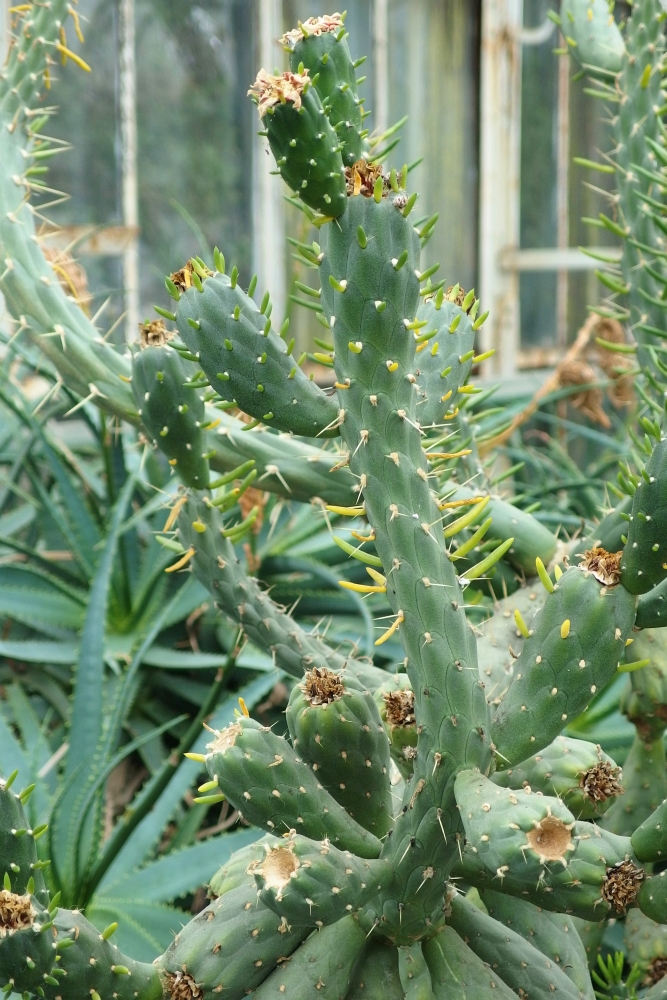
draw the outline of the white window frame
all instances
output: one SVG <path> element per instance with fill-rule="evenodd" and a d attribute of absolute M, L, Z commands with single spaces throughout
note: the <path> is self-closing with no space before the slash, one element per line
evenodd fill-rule
<path fill-rule="evenodd" d="M 569 130 L 569 83 L 571 67 L 568 58 L 562 58 L 559 63 L 557 115 L 557 246 L 552 248 L 520 249 L 522 51 L 523 45 L 542 44 L 556 32 L 551 20 L 534 29 L 523 29 L 523 0 L 482 0 L 480 105 L 479 268 L 479 288 L 483 309 L 490 309 L 490 317 L 482 329 L 484 350 L 495 348 L 496 352 L 485 373 L 490 378 L 515 379 L 522 369 L 555 364 L 565 351 L 567 337 L 568 276 L 570 272 L 595 269 L 598 263 L 577 248 L 569 246 L 568 218 Z M 557 273 L 556 340 L 552 350 L 521 351 L 520 331 L 519 275 L 527 271 L 547 271 Z"/>

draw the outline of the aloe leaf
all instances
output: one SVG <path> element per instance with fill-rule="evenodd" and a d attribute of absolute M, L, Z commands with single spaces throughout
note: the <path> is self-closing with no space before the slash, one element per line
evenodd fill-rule
<path fill-rule="evenodd" d="M 147 902 L 166 903 L 185 895 L 208 883 L 219 867 L 225 864 L 233 852 L 257 840 L 263 834 L 255 828 L 243 828 L 231 833 L 226 833 L 203 840 L 191 846 L 172 852 L 129 874 L 103 895 L 104 900 L 121 899 L 129 895 Z"/>
<path fill-rule="evenodd" d="M 30 763 L 24 749 L 12 731 L 5 717 L 4 713 L 0 708 L 0 774 L 6 779 L 15 769 L 19 772 L 17 780 L 25 785 L 30 784 Z"/>
<path fill-rule="evenodd" d="M 0 616 L 10 618 L 54 639 L 71 640 L 73 634 L 81 627 L 84 615 L 82 606 L 52 586 L 48 580 L 24 571 L 18 566 L 0 568 Z"/>
<path fill-rule="evenodd" d="M 130 477 L 121 493 L 113 512 L 104 549 L 97 568 L 91 589 L 81 640 L 70 729 L 70 746 L 66 770 L 67 777 L 76 769 L 82 760 L 89 761 L 92 750 L 100 740 L 103 720 L 104 634 L 110 582 L 118 540 L 118 532 L 134 487 L 134 480 Z"/>
<path fill-rule="evenodd" d="M 73 642 L 62 642 L 43 640 L 0 640 L 0 655 L 9 658 L 24 662 L 47 663 L 69 665 L 76 663 L 78 655 L 78 644 Z"/>
<path fill-rule="evenodd" d="M 93 553 L 100 540 L 100 529 L 92 517 L 86 504 L 78 491 L 74 486 L 70 477 L 61 460 L 40 429 L 41 447 L 56 482 L 64 513 L 69 524 L 72 535 L 76 538 L 78 551 L 86 556 L 89 562 L 88 553 Z"/>
<path fill-rule="evenodd" d="M 92 759 L 96 758 L 104 743 L 104 649 L 106 614 L 119 530 L 134 487 L 134 479 L 130 478 L 124 486 L 112 514 L 105 546 L 102 552 L 92 585 L 82 633 L 79 656 L 76 668 L 74 692 L 69 734 L 69 748 L 65 765 L 65 778 L 70 781 L 83 765 L 89 767 Z M 79 875 L 75 867 L 76 841 L 72 835 L 82 817 L 82 805 L 86 799 L 87 781 L 69 785 L 67 793 L 59 801 L 54 818 L 52 841 L 53 860 L 58 870 L 62 885 L 75 894 Z M 96 851 L 95 837 L 96 811 L 86 819 L 85 845 L 81 860 L 86 867 L 89 854 Z"/>
<path fill-rule="evenodd" d="M 0 535 L 8 537 L 23 529 L 33 522 L 36 516 L 37 512 L 36 506 L 31 503 L 25 503 L 0 516 Z"/>
<path fill-rule="evenodd" d="M 105 767 L 95 773 L 94 777 L 90 776 L 86 783 L 86 796 L 80 803 L 77 821 L 70 830 L 74 842 L 75 854 L 75 871 L 80 869 L 78 864 L 83 827 L 98 791 L 100 790 L 112 772 L 120 763 L 146 743 L 163 733 L 179 722 L 184 720 L 188 716 L 182 715 L 170 720 L 124 745 L 107 763 Z"/>
<path fill-rule="evenodd" d="M 98 879 L 101 893 L 108 894 L 115 890 L 114 886 L 135 868 L 145 863 L 161 839 L 165 827 L 172 818 L 186 792 L 191 788 L 201 771 L 200 765 L 181 758 L 176 764 L 166 761 L 162 768 L 135 797 L 128 808 L 128 815 L 133 817 L 124 824 L 119 823 L 108 842 L 97 869 L 91 878 L 91 890 L 95 885 L 92 879 Z M 221 729 L 233 720 L 239 696 L 243 698 L 249 709 L 261 701 L 274 686 L 280 675 L 276 671 L 256 678 L 224 701 L 207 722 L 211 727 Z M 198 723 L 199 733 L 187 748 L 182 740 L 180 752 L 190 749 L 202 753 L 209 738 Z"/>
<path fill-rule="evenodd" d="M 93 550 L 82 549 L 77 536 L 61 509 L 42 482 L 37 471 L 30 463 L 26 463 L 25 469 L 30 476 L 33 486 L 42 506 L 57 526 L 68 548 L 71 552 L 76 563 L 87 578 L 92 578 L 94 571 L 94 564 L 91 557 Z"/>
<path fill-rule="evenodd" d="M 55 562 L 46 558 L 37 550 L 19 540 L 0 534 L 0 545 L 20 553 L 29 557 L 32 562 L 42 567 L 50 576 L 59 578 L 73 586 L 75 586 L 81 582 L 80 578 L 73 574 L 66 568 L 59 565 Z"/>
<path fill-rule="evenodd" d="M 188 915 L 181 910 L 161 904 L 139 902 L 133 895 L 126 899 L 107 900 L 104 896 L 97 899 L 86 910 L 86 915 L 101 931 L 111 923 L 118 923 L 118 928 L 113 937 L 113 943 L 117 945 L 122 952 L 136 960 L 150 962 L 167 948 L 181 928 L 187 921 Z"/>
<path fill-rule="evenodd" d="M 8 582 L 15 583 L 17 587 L 32 586 L 48 591 L 53 591 L 63 594 L 79 605 L 83 609 L 88 601 L 88 592 L 79 581 L 74 585 L 66 582 L 53 574 L 52 567 L 42 568 L 33 565 L 16 564 L 0 566 L 0 583 Z"/>
<path fill-rule="evenodd" d="M 31 782 L 36 781 L 41 768 L 49 761 L 52 755 L 52 749 L 44 735 L 41 724 L 20 684 L 16 683 L 7 687 L 6 692 L 7 701 L 13 715 L 15 724 L 20 733 L 22 743 L 25 748 L 31 772 L 30 777 Z M 55 792 L 55 774 L 52 770 L 44 779 L 39 781 L 34 794 L 29 801 L 36 799 L 39 813 L 46 812 L 49 797 Z"/>
<path fill-rule="evenodd" d="M 180 670 L 207 669 L 223 667 L 227 662 L 227 655 L 220 653 L 196 652 L 174 649 L 154 644 L 147 652 L 143 659 L 145 665 L 171 670 Z"/>

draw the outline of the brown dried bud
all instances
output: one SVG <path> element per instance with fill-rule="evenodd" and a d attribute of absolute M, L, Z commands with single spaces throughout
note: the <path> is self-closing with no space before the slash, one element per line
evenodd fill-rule
<path fill-rule="evenodd" d="M 284 104 L 288 101 L 292 102 L 297 110 L 301 108 L 301 98 L 305 87 L 310 81 L 307 71 L 302 74 L 293 73 L 288 71 L 278 76 L 270 74 L 262 68 L 258 73 L 255 82 L 247 93 L 256 99 L 260 117 L 263 118 L 268 109 L 279 103 Z"/>
<path fill-rule="evenodd" d="M 345 687 L 341 675 L 325 668 L 319 668 L 315 667 L 305 673 L 304 683 L 300 688 L 306 699 L 313 706 L 325 705 L 341 698 L 345 692 Z"/>
<path fill-rule="evenodd" d="M 627 859 L 611 867 L 607 868 L 601 891 L 602 898 L 619 914 L 625 914 L 627 907 L 633 905 L 640 887 L 645 878 L 645 873 L 643 869 L 637 867 L 631 860 Z"/>
<path fill-rule="evenodd" d="M 620 582 L 620 563 L 622 551 L 611 553 L 601 547 L 595 547 L 585 552 L 582 561 L 577 565 L 583 570 L 590 572 L 598 582 L 608 587 L 614 586 Z"/>

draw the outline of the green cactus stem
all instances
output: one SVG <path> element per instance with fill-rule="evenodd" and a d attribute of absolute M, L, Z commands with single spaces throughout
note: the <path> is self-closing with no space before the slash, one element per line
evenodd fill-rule
<path fill-rule="evenodd" d="M 545 907 L 566 910 L 586 919 L 601 920 L 609 913 L 622 913 L 634 902 L 645 873 L 632 851 L 630 839 L 602 831 L 598 825 L 578 821 L 559 799 L 533 793 L 529 787 L 517 791 L 501 788 L 477 772 L 461 772 L 456 780 L 456 794 L 467 838 L 473 853 L 493 876 L 502 881 L 503 890 L 522 895 L 525 888 L 528 901 L 540 903 L 540 889 Z M 478 883 L 473 871 L 469 881 Z M 564 895 L 569 897 L 564 906 Z"/>
<path fill-rule="evenodd" d="M 20 895 L 5 888 L 0 891 L 0 983 L 5 992 L 26 993 L 42 989 L 46 981 L 53 978 L 53 969 L 56 959 L 56 945 L 49 931 L 52 921 L 49 912 L 30 894 Z"/>
<path fill-rule="evenodd" d="M 277 846 L 269 847 L 260 862 L 253 862 L 250 868 L 258 887 L 260 900 L 291 926 L 320 927 L 335 923 L 348 914 L 354 915 L 385 887 L 393 879 L 393 871 L 387 860 L 363 860 L 346 851 L 340 851 L 327 840 L 318 843 L 293 833 Z"/>
<path fill-rule="evenodd" d="M 662 629 L 647 629 L 634 633 L 633 642 L 626 648 L 626 657 L 635 662 L 650 661 L 642 669 L 629 672 L 627 685 L 621 695 L 621 710 L 636 727 L 638 736 L 645 743 L 660 742 L 667 726 L 667 633 Z"/>
<path fill-rule="evenodd" d="M 665 473 L 667 466 L 667 440 L 657 443 L 643 472 L 633 498 L 626 543 L 621 561 L 621 580 L 625 588 L 634 594 L 644 594 L 667 579 L 667 480 Z"/>
<path fill-rule="evenodd" d="M 629 966 L 638 966 L 642 975 L 642 986 L 657 985 L 667 975 L 667 940 L 662 926 L 649 919 L 639 909 L 633 909 L 626 916 L 624 931 L 624 940 Z M 667 983 L 663 981 L 663 988 L 667 987 Z"/>
<path fill-rule="evenodd" d="M 610 757 L 602 752 L 601 747 L 582 740 L 559 736 L 545 750 L 506 770 L 497 772 L 492 777 L 493 782 L 503 787 L 519 790 L 528 785 L 533 791 L 561 798 L 576 819 L 591 819 L 605 812 L 623 792 L 621 781 L 621 770 Z M 613 832 L 627 834 L 626 830 L 618 830 L 607 823 L 607 828 Z"/>
<path fill-rule="evenodd" d="M 364 953 L 353 974 L 351 986 L 346 996 L 348 1000 L 405 1000 L 399 969 L 397 949 L 382 942 L 375 941 L 371 938 Z"/>
<path fill-rule="evenodd" d="M 572 982 L 581 994 L 587 997 L 592 995 L 586 952 L 573 918 L 562 913 L 548 913 L 524 900 L 514 898 L 494 889 L 483 889 L 480 894 L 489 915 L 500 924 L 508 927 L 528 941 L 561 970 Z"/>
<path fill-rule="evenodd" d="M 417 311 L 418 320 L 426 325 L 415 333 L 417 348 L 415 375 L 418 381 L 418 397 L 417 414 L 422 428 L 442 424 L 446 412 L 455 408 L 460 399 L 458 391 L 466 382 L 470 374 L 474 360 L 475 322 L 455 299 L 450 298 L 451 292 L 444 296 L 442 290 L 423 299 Z"/>
<path fill-rule="evenodd" d="M 314 996 L 337 997 L 350 997 L 348 991 L 367 943 L 365 933 L 353 915 L 347 915 L 334 924 L 312 934 L 288 961 L 283 961 L 255 992 L 256 1000 L 301 1000 L 310 993 Z"/>
<path fill-rule="evenodd" d="M 604 827 L 617 835 L 629 836 L 653 813 L 663 799 L 667 797 L 667 782 L 665 750 L 662 738 L 646 743 L 637 733 L 623 767 L 623 778 L 625 790 L 604 817 Z"/>
<path fill-rule="evenodd" d="M 179 511 L 178 520 L 179 537 L 186 553 L 190 553 L 192 570 L 197 577 L 212 594 L 217 605 L 237 622 L 256 646 L 274 657 L 278 666 L 294 677 L 301 678 L 306 671 L 313 668 L 341 670 L 347 667 L 365 687 L 376 688 L 385 678 L 385 673 L 370 664 L 349 658 L 333 650 L 316 636 L 306 632 L 284 611 L 276 606 L 260 588 L 255 580 L 247 576 L 230 541 L 221 534 L 222 522 L 218 510 L 208 502 L 189 494 Z"/>
<path fill-rule="evenodd" d="M 102 933 L 77 911 L 60 909 L 55 917 L 53 931 L 59 957 L 57 964 L 58 974 L 45 981 L 43 988 L 45 1000 L 55 1000 L 73 997 L 114 997 L 118 1000 L 162 1000 L 162 988 L 158 974 L 153 965 L 135 961 L 122 954 L 109 939 L 109 934 Z"/>
<path fill-rule="evenodd" d="M 266 852 L 266 847 L 275 846 L 281 842 L 277 837 L 267 834 L 248 846 L 237 851 L 232 855 L 228 862 L 219 869 L 212 878 L 209 884 L 208 891 L 209 898 L 215 899 L 234 889 L 244 886 L 250 886 L 253 882 L 253 876 L 247 872 L 252 863 L 261 861 Z"/>
<path fill-rule="evenodd" d="M 436 1000 L 514 1000 L 516 993 L 507 986 L 500 977 L 495 968 L 491 968 L 468 947 L 451 926 L 444 926 L 439 932 L 424 943 L 423 950 L 431 975 L 433 994 Z"/>
<path fill-rule="evenodd" d="M 666 872 L 663 871 L 646 879 L 639 890 L 637 897 L 637 904 L 642 913 L 655 922 L 661 924 L 667 923 L 667 883 Z"/>
<path fill-rule="evenodd" d="M 233 401 L 247 414 L 277 429 L 311 437 L 337 435 L 337 408 L 335 398 L 328 396 L 305 375 L 291 354 L 291 348 L 272 330 L 268 309 L 263 310 L 226 274 L 217 273 L 206 276 L 182 294 L 176 308 L 177 322 L 182 339 L 196 356 L 210 384 L 223 399 Z"/>
<path fill-rule="evenodd" d="M 208 462 L 204 454 L 205 442 L 202 428 L 205 422 L 205 406 L 197 391 L 187 386 L 190 376 L 178 353 L 167 342 L 161 344 L 150 344 L 145 340 L 140 351 L 134 354 L 132 366 L 132 387 L 139 415 L 154 444 L 160 447 L 184 483 L 196 489 L 204 489 L 209 483 Z"/>
<path fill-rule="evenodd" d="M 286 72 L 280 76 L 273 76 L 261 69 L 249 93 L 256 101 L 261 119 L 283 180 L 298 194 L 304 204 L 328 217 L 337 218 L 346 209 L 346 183 L 339 139 L 324 110 L 319 96 L 307 72 L 301 73 Z"/>
<path fill-rule="evenodd" d="M 618 581 L 617 559 L 602 557 L 603 569 L 599 569 L 600 555 L 596 555 L 563 574 L 533 621 L 519 657 L 515 662 L 512 682 L 493 719 L 492 730 L 499 768 L 510 766 L 547 746 L 558 734 L 568 720 L 572 720 L 584 710 L 595 693 L 600 690 L 612 679 L 624 654 L 624 644 L 630 636 L 635 619 L 636 599 Z M 599 577 L 610 582 L 601 583 Z"/>
<path fill-rule="evenodd" d="M 514 672 L 514 665 L 523 647 L 528 629 L 525 623 L 531 622 L 536 613 L 544 604 L 548 592 L 534 581 L 509 596 L 496 602 L 493 615 L 480 625 L 477 647 L 480 681 L 484 684 L 486 697 L 492 714 L 497 710 L 510 685 Z M 518 622 L 525 626 L 522 631 Z"/>
<path fill-rule="evenodd" d="M 286 962 L 308 933 L 306 928 L 291 928 L 273 912 L 258 902 L 255 884 L 230 891 L 214 901 L 191 920 L 176 937 L 166 952 L 156 962 L 165 997 L 169 1000 L 215 1000 L 221 994 L 230 1000 L 241 1000 L 249 990 L 254 990 L 277 968 Z"/>
<path fill-rule="evenodd" d="M 491 495 L 484 513 L 492 519 L 491 530 L 493 536 L 504 541 L 510 538 L 514 540 L 505 557 L 510 564 L 520 570 L 528 577 L 534 577 L 536 572 L 536 559 L 540 559 L 546 566 L 550 563 L 556 552 L 558 539 L 534 517 L 495 495 Z M 449 501 L 458 501 L 478 496 L 483 497 L 489 495 L 484 488 L 477 490 L 472 487 L 446 482 L 443 487 L 443 495 Z"/>
<path fill-rule="evenodd" d="M 399 973 L 401 984 L 405 991 L 406 1000 L 432 1000 L 433 994 L 431 973 L 423 953 L 421 942 L 417 942 L 411 946 L 404 946 L 398 950 L 399 958 Z"/>
<path fill-rule="evenodd" d="M 639 859 L 644 862 L 648 861 L 657 862 L 662 860 L 667 854 L 667 799 L 664 799 L 658 807 L 638 826 L 634 830 L 631 836 L 632 847 Z"/>
<path fill-rule="evenodd" d="M 491 918 L 462 896 L 455 896 L 451 903 L 451 915 L 449 922 L 477 956 L 501 975 L 503 981 L 519 995 L 523 994 L 546 999 L 551 995 L 576 1000 L 592 996 L 592 990 L 583 991 L 560 969 L 557 963 L 546 956 L 524 937 L 511 928 Z"/>
<path fill-rule="evenodd" d="M 386 635 L 399 628 L 421 728 L 413 777 L 402 810 L 384 851 L 401 872 L 394 895 L 382 903 L 386 929 L 400 941 L 407 940 L 428 919 L 438 920 L 442 910 L 442 883 L 454 861 L 451 840 L 458 823 L 449 806 L 452 773 L 467 763 L 484 766 L 489 758 L 486 703 L 476 680 L 475 648 L 465 622 L 460 587 L 443 538 L 438 510 L 428 484 L 427 469 L 416 422 L 415 343 L 407 327 L 414 322 L 419 298 L 417 234 L 391 197 L 383 197 L 378 186 L 379 200 L 363 194 L 350 198 L 347 210 L 336 226 L 327 228 L 321 267 L 323 308 L 334 334 L 336 376 L 347 389 L 338 393 L 344 416 L 340 432 L 350 453 L 350 469 L 358 479 L 387 580 L 387 596 L 396 617 Z M 424 881 L 424 870 L 436 871 L 438 877 Z"/>
<path fill-rule="evenodd" d="M 582 67 L 590 71 L 603 70 L 614 75 L 620 71 L 625 53 L 625 43 L 606 0 L 564 0 L 560 13 L 560 25 L 571 54 Z"/>
<path fill-rule="evenodd" d="M 381 839 L 392 825 L 389 743 L 371 692 L 360 687 L 353 679 L 329 670 L 312 669 L 306 673 L 302 684 L 293 688 L 286 713 L 292 744 L 305 761 L 312 766 L 320 782 L 357 822 Z"/>
<path fill-rule="evenodd" d="M 344 16 L 336 14 L 310 18 L 283 36 L 282 42 L 290 55 L 290 67 L 293 73 L 300 73 L 303 66 L 307 70 L 319 95 L 328 118 L 339 140 L 344 164 L 349 167 L 361 158 L 363 144 L 361 102 L 357 93 L 356 69 L 351 57 L 347 43 L 347 35 L 343 26 Z"/>
<path fill-rule="evenodd" d="M 272 833 L 280 835 L 293 829 L 316 840 L 327 838 L 339 848 L 352 851 L 361 857 L 374 858 L 380 853 L 381 845 L 379 840 L 354 821 L 318 781 L 316 774 L 301 761 L 288 741 L 250 719 L 240 716 L 239 719 L 217 734 L 209 746 L 206 764 L 210 777 L 217 780 L 220 791 L 250 822 L 260 825 Z"/>
<path fill-rule="evenodd" d="M 35 841 L 46 832 L 46 827 L 31 828 L 24 809 L 24 804 L 31 792 L 30 787 L 18 793 L 12 788 L 19 772 L 15 772 L 5 780 L 0 778 L 0 876 L 4 881 L 4 889 L 19 896 L 34 895 L 42 906 L 49 906 L 49 896 L 46 888 L 41 864 L 38 859 Z"/>
<path fill-rule="evenodd" d="M 640 628 L 661 628 L 667 624 L 667 579 L 640 597 L 638 603 L 636 625 Z"/>
<path fill-rule="evenodd" d="M 610 275 L 621 287 L 621 292 L 614 300 L 612 309 L 628 320 L 638 345 L 637 359 L 648 379 L 649 387 L 661 396 L 665 378 L 653 346 L 656 342 L 655 330 L 661 338 L 667 330 L 667 316 L 662 295 L 664 287 L 664 268 L 654 251 L 663 252 L 663 239 L 660 218 L 643 199 L 654 192 L 654 175 L 661 167 L 655 150 L 660 148 L 663 130 L 660 113 L 663 102 L 661 90 L 661 66 L 664 54 L 664 12 L 659 0 L 640 0 L 634 5 L 626 26 L 625 41 L 627 57 L 623 59 L 617 89 L 609 87 L 613 97 L 620 100 L 614 120 L 614 158 L 617 168 L 615 176 L 618 189 L 617 222 L 602 219 L 624 239 L 620 273 Z"/>

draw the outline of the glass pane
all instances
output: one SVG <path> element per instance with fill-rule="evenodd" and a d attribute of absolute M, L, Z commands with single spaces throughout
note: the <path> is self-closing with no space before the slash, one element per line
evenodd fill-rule
<path fill-rule="evenodd" d="M 390 156 L 389 163 L 398 166 L 424 158 L 411 175 L 411 187 L 421 193 L 414 213 L 425 218 L 438 211 L 440 217 L 433 236 L 423 253 L 426 266 L 440 261 L 441 267 L 436 277 L 469 289 L 475 285 L 477 265 L 478 143 L 478 93 L 480 26 L 480 4 L 467 0 L 391 0 L 389 45 L 390 123 L 408 114 L 409 121 L 402 131 L 403 141 Z"/>
<path fill-rule="evenodd" d="M 245 94 L 254 76 L 253 4 L 242 0 L 136 0 L 137 114 L 138 118 L 140 225 L 140 283 L 142 312 L 152 314 L 151 304 L 164 300 L 164 276 L 196 253 L 211 259 L 211 248 L 218 243 L 249 279 L 251 264 L 251 144 L 255 110 Z M 51 175 L 53 185 L 71 193 L 71 201 L 52 211 L 52 218 L 66 224 L 116 224 L 121 221 L 119 140 L 118 133 L 117 6 L 108 0 L 81 0 L 79 7 L 87 39 L 82 53 L 93 69 L 89 77 L 71 63 L 58 69 L 59 80 L 48 97 L 58 103 L 59 113 L 52 122 L 53 133 L 73 143 L 72 151 L 56 160 Z M 119 261 L 86 256 L 81 259 L 99 296 L 112 292 L 117 305 L 122 282 Z"/>
<path fill-rule="evenodd" d="M 556 247 L 557 243 L 557 223 L 556 210 L 558 63 L 553 51 L 558 37 L 555 32 L 541 45 L 523 45 L 522 56 L 521 172 L 520 223 L 520 248 Z M 553 344 L 556 332 L 556 274 L 524 271 L 520 276 L 521 347 L 526 348 Z M 532 28 L 542 25 L 551 6 L 550 0 L 524 0 L 524 26 Z"/>

